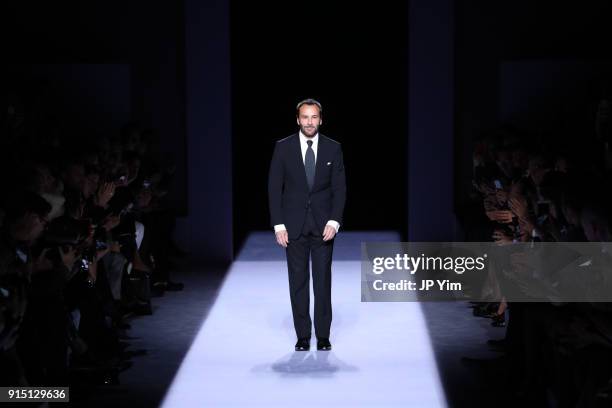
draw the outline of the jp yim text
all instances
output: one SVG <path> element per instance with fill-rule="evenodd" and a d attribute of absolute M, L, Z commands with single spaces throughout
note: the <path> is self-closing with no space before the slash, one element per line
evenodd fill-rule
<path fill-rule="evenodd" d="M 450 280 L 433 280 L 429 279 L 422 281 L 420 287 L 415 281 L 402 280 L 398 282 L 384 282 L 381 280 L 375 280 L 373 283 L 374 290 L 379 291 L 427 291 L 431 290 L 450 291 L 462 291 L 462 284 L 459 282 L 450 282 Z"/>

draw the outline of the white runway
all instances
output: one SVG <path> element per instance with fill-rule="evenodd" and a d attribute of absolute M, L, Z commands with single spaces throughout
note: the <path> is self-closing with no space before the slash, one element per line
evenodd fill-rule
<path fill-rule="evenodd" d="M 333 320 L 330 339 L 334 348 L 331 352 L 317 351 L 314 329 L 310 352 L 294 352 L 293 347 L 296 340 L 291 317 L 286 262 L 276 261 L 236 261 L 229 272 L 215 303 L 186 356 L 163 402 L 163 407 L 280 407 L 287 408 L 310 407 L 445 407 L 446 403 L 424 319 L 419 303 L 360 303 L 360 265 L 358 261 L 334 261 L 332 287 Z M 311 292 L 311 311 L 313 307 L 313 297 Z"/>

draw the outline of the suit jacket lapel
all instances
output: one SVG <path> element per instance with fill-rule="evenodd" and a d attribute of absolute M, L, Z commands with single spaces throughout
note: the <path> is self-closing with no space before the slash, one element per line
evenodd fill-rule
<path fill-rule="evenodd" d="M 295 140 L 293 149 L 293 154 L 295 159 L 293 160 L 297 167 L 298 174 L 302 175 L 301 180 L 302 178 L 303 189 L 308 192 L 308 185 L 304 163 L 301 150 L 301 146 L 300 142 L 299 133 L 295 135 L 294 141 Z M 316 170 L 315 172 L 315 181 L 316 179 Z"/>
<path fill-rule="evenodd" d="M 319 132 L 319 137 L 318 142 L 316 158 L 315 172 L 315 176 L 313 186 L 313 189 L 317 184 L 318 179 L 322 173 L 325 162 L 325 150 L 326 146 L 325 141 L 321 134 Z"/>

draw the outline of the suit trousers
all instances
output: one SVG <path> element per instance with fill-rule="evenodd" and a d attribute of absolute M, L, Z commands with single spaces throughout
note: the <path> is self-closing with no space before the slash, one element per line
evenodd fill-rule
<path fill-rule="evenodd" d="M 329 338 L 332 317 L 331 294 L 331 268 L 334 239 L 327 241 L 323 241 L 322 233 L 317 226 L 313 214 L 309 208 L 300 236 L 296 239 L 290 240 L 286 249 L 291 305 L 295 330 L 298 338 L 310 338 L 312 325 L 309 308 L 310 304 L 310 281 L 309 260 L 312 260 L 312 270 L 314 301 L 314 325 L 317 338 Z"/>

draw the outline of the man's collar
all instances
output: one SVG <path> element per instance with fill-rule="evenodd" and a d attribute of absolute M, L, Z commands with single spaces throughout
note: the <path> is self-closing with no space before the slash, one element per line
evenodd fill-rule
<path fill-rule="evenodd" d="M 299 139 L 305 142 L 308 140 L 312 140 L 314 142 L 312 143 L 318 142 L 319 134 L 318 132 L 311 138 L 306 137 L 300 130 L 299 133 Z"/>

